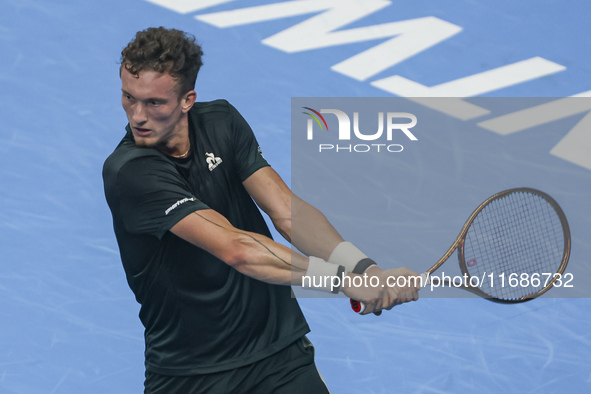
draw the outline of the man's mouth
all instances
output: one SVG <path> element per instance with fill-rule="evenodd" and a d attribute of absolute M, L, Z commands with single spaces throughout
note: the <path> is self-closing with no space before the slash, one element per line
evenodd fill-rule
<path fill-rule="evenodd" d="M 144 137 L 148 136 L 151 132 L 151 130 L 149 129 L 135 127 L 133 128 L 136 133 L 137 136 Z"/>

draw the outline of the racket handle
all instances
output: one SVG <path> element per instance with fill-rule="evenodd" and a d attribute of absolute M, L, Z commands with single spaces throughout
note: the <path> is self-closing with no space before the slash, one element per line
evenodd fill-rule
<path fill-rule="evenodd" d="M 354 312 L 358 313 L 362 313 L 365 309 L 366 305 L 363 302 L 352 299 L 350 299 L 351 307 Z"/>
<path fill-rule="evenodd" d="M 351 307 L 354 312 L 358 313 L 362 313 L 365 309 L 366 305 L 363 302 L 352 299 L 350 299 Z M 430 281 L 429 273 L 425 272 L 421 274 L 420 275 L 422 287 L 429 285 Z"/>

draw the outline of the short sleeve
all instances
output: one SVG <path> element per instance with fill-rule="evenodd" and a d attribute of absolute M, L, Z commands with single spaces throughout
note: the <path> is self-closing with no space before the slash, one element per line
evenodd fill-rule
<path fill-rule="evenodd" d="M 125 164 L 119 171 L 117 175 L 116 185 L 118 193 L 120 218 L 126 231 L 135 234 L 148 234 L 156 236 L 160 239 L 179 221 L 194 211 L 208 208 L 208 206 L 200 201 L 193 195 L 173 164 L 161 158 L 151 156 L 133 160 Z"/>
<path fill-rule="evenodd" d="M 269 165 L 264 157 L 261 149 L 252 130 L 246 121 L 233 106 L 230 105 L 230 113 L 232 117 L 232 122 L 233 144 L 235 151 L 235 163 L 238 175 L 241 181 L 245 180 L 256 171 L 261 168 Z"/>

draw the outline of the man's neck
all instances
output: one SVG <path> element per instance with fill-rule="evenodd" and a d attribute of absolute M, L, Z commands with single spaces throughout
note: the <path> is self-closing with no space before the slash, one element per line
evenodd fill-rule
<path fill-rule="evenodd" d="M 187 157 L 190 150 L 189 125 L 187 113 L 184 115 L 176 126 L 171 138 L 163 144 L 157 148 L 161 152 L 169 156 L 180 158 Z"/>

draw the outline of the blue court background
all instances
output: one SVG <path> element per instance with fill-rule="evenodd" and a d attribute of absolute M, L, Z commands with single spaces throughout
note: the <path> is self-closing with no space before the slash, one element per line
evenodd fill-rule
<path fill-rule="evenodd" d="M 102 189 L 101 164 L 121 138 L 126 120 L 119 103 L 118 59 L 120 51 L 139 29 L 161 25 L 189 31 L 197 36 L 206 54 L 205 65 L 197 81 L 198 100 L 225 98 L 232 102 L 252 125 L 267 158 L 286 180 L 290 182 L 290 97 L 387 97 L 388 93 L 330 70 L 330 66 L 376 44 L 369 42 L 290 54 L 262 45 L 261 40 L 311 16 L 307 15 L 224 29 L 220 29 L 195 19 L 195 15 L 274 2 L 239 0 L 184 15 L 142 0 L 101 2 L 2 0 L 0 4 L 0 121 L 0 232 L 0 393 L 140 393 L 143 380 L 143 331 L 137 315 L 138 307 L 124 277 Z M 591 388 L 591 343 L 588 299 L 541 299 L 521 305 L 503 306 L 476 299 L 429 299 L 396 308 L 383 316 L 362 318 L 351 313 L 344 299 L 304 299 L 300 302 L 312 328 L 311 338 L 317 348 L 317 363 L 333 393 L 446 392 L 589 392 Z M 490 96 L 539 97 L 564 97 L 591 90 L 589 3 L 582 1 L 456 1 L 443 3 L 432 1 L 397 2 L 352 26 L 361 26 L 433 15 L 462 27 L 462 33 L 384 72 L 379 77 L 397 74 L 430 86 L 539 55 L 567 67 L 565 71 L 486 94 Z M 567 211 L 577 224 L 570 266 L 589 266 L 589 197 L 591 193 L 589 171 L 573 164 L 560 164 L 580 181 L 567 190 L 561 182 L 553 188 L 570 201 Z M 452 240 L 465 217 L 457 218 L 457 210 L 441 208 L 435 221 Z M 540 179 L 545 169 L 531 162 L 531 178 Z M 412 253 L 393 241 L 393 250 L 411 258 Z M 551 147 L 557 140 L 545 141 L 536 136 L 537 145 Z M 442 249 L 433 246 L 433 258 Z"/>

